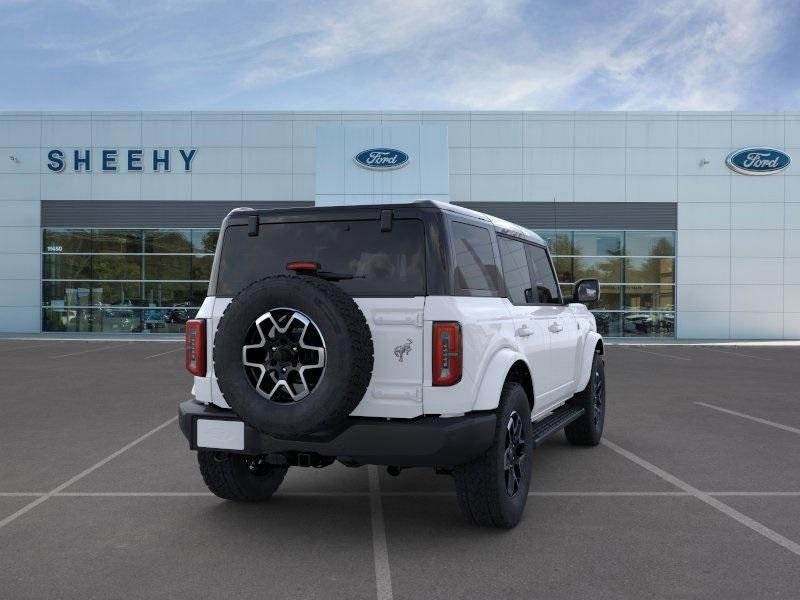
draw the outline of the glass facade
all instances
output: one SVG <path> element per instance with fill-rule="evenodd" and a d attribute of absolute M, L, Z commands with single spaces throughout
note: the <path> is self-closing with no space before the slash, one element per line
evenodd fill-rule
<path fill-rule="evenodd" d="M 43 229 L 42 286 L 42 331 L 132 333 L 183 333 L 185 322 L 195 315 L 206 294 L 218 233 L 216 229 L 60 229 Z"/>
<path fill-rule="evenodd" d="M 205 297 L 218 235 L 218 229 L 43 229 L 42 284 L 42 331 L 132 333 L 182 333 L 186 320 L 193 317 Z M 617 231 L 543 230 L 538 232 L 549 244 L 563 295 L 570 296 L 574 281 L 592 276 L 602 282 L 601 300 L 592 308 L 601 334 L 610 337 L 675 337 L 675 231 Z"/>
<path fill-rule="evenodd" d="M 592 307 L 600 333 L 609 337 L 675 337 L 675 231 L 597 231 L 575 230 L 543 230 L 538 232 L 549 244 L 563 294 L 567 297 L 571 296 L 573 282 L 583 278 L 598 278 L 601 283 L 601 300 Z"/>

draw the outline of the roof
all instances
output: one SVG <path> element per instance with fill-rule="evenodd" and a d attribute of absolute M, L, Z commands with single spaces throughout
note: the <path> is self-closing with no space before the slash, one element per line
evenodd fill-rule
<path fill-rule="evenodd" d="M 454 204 L 431 200 L 421 200 L 417 203 L 428 203 L 442 210 L 488 221 L 492 224 L 497 231 L 515 237 L 521 237 L 545 246 L 546 243 L 538 234 L 531 230 L 506 220 L 484 213 L 476 211 Z"/>
<path fill-rule="evenodd" d="M 531 230 L 506 220 L 454 204 L 428 199 L 421 199 L 413 202 L 378 204 L 297 207 L 291 208 L 257 209 L 246 207 L 240 207 L 232 210 L 228 217 L 238 212 L 254 212 L 270 214 L 292 214 L 312 212 L 354 212 L 375 210 L 421 208 L 432 208 L 446 212 L 462 215 L 489 222 L 500 233 L 525 239 L 541 245 L 546 245 L 545 241 L 537 234 Z"/>

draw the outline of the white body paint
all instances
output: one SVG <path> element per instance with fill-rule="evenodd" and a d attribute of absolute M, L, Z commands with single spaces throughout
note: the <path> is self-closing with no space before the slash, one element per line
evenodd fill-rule
<path fill-rule="evenodd" d="M 372 332 L 375 353 L 372 379 L 362 400 L 351 414 L 355 416 L 410 419 L 424 415 L 456 416 L 479 410 L 490 410 L 497 407 L 502 387 L 510 368 L 519 360 L 526 365 L 532 375 L 534 391 L 533 419 L 542 418 L 586 386 L 596 345 L 599 339 L 593 315 L 582 304 L 514 306 L 507 298 L 448 296 L 430 296 L 409 298 L 355 298 L 356 302 L 364 314 Z M 463 374 L 460 383 L 446 387 L 432 387 L 432 321 L 457 321 L 461 323 L 463 339 Z M 203 303 L 196 318 L 209 320 L 207 340 L 208 372 L 207 377 L 195 377 L 193 393 L 199 402 L 230 408 L 218 387 L 213 368 L 213 339 L 221 317 L 231 299 L 208 297 Z"/>

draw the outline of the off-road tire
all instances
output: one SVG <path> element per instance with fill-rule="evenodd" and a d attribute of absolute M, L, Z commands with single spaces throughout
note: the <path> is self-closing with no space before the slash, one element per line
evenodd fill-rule
<path fill-rule="evenodd" d="M 343 422 L 362 399 L 371 379 L 374 356 L 372 336 L 365 317 L 353 299 L 334 283 L 311 276 L 273 275 L 252 283 L 237 294 L 223 313 L 214 340 L 213 358 L 215 375 L 220 389 L 226 401 L 243 420 L 262 432 L 270 435 L 291 437 L 333 430 Z M 242 360 L 242 347 L 249 329 L 263 313 L 278 308 L 288 308 L 306 315 L 319 330 L 326 346 L 324 371 L 316 387 L 305 397 L 295 402 L 279 403 L 260 395 L 246 375 Z"/>
<path fill-rule="evenodd" d="M 499 528 L 511 528 L 517 525 L 522 516 L 527 499 L 531 477 L 532 430 L 528 397 L 523 387 L 516 382 L 507 382 L 503 388 L 497 412 L 497 419 L 493 443 L 481 456 L 467 464 L 456 467 L 453 472 L 459 506 L 463 514 L 475 524 Z M 504 463 L 506 449 L 507 427 L 514 414 L 518 415 L 525 443 L 524 454 L 520 462 L 520 480 L 516 493 L 510 496 L 507 490 Z"/>
<path fill-rule="evenodd" d="M 207 450 L 198 450 L 197 457 L 201 473 L 205 483 L 211 492 L 217 496 L 227 500 L 253 502 L 264 501 L 270 498 L 281 484 L 289 467 L 264 464 L 254 464 L 257 458 L 239 454 Z"/>
<path fill-rule="evenodd" d="M 573 397 L 569 402 L 574 406 L 584 408 L 584 414 L 580 417 L 565 427 L 565 437 L 572 445 L 589 446 L 594 446 L 598 445 L 602 436 L 604 424 L 606 403 L 605 394 L 605 386 L 604 363 L 603 355 L 595 352 L 589 381 L 585 389 Z"/>

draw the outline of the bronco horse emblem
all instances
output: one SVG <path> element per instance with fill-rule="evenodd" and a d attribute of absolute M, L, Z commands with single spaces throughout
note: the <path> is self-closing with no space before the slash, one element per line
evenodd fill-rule
<path fill-rule="evenodd" d="M 399 345 L 394 348 L 394 355 L 398 358 L 399 362 L 403 362 L 403 356 L 409 354 L 412 349 L 412 339 L 407 338 L 407 342 L 405 344 Z"/>

